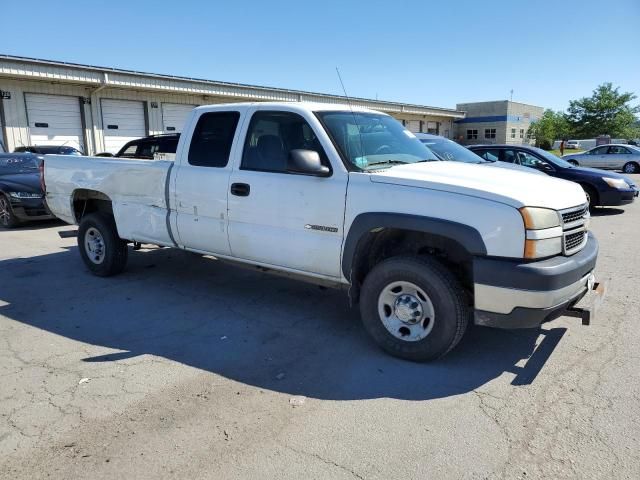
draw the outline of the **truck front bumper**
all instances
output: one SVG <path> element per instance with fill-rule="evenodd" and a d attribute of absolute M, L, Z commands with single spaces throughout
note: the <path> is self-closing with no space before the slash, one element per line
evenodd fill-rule
<path fill-rule="evenodd" d="M 574 316 L 590 317 L 588 311 L 583 310 L 583 315 L 576 315 L 574 305 L 596 287 L 594 271 L 598 250 L 598 242 L 590 232 L 587 244 L 581 251 L 569 257 L 559 256 L 545 260 L 525 263 L 521 261 L 478 257 L 474 259 L 474 281 L 475 323 L 479 325 L 503 328 L 533 328 L 568 313 Z"/>

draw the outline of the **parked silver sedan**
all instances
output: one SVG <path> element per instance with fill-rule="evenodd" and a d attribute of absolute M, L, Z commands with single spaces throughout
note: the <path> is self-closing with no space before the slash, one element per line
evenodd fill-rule
<path fill-rule="evenodd" d="M 625 173 L 640 173 L 640 148 L 631 145 L 623 144 L 610 144 L 598 146 L 584 152 L 564 155 L 562 159 L 577 166 L 591 167 L 595 168 L 604 169 L 621 170 Z"/>

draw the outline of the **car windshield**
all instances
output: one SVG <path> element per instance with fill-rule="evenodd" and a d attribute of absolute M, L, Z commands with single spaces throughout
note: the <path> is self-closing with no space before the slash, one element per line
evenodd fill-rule
<path fill-rule="evenodd" d="M 29 154 L 24 155 L 20 154 L 21 155 L 16 155 L 0 156 L 0 176 L 12 174 L 33 172 L 38 171 L 39 165 L 39 161 L 38 157 Z"/>
<path fill-rule="evenodd" d="M 552 163 L 552 164 L 561 168 L 575 168 L 575 166 L 568 162 L 554 155 L 549 152 L 539 148 L 535 147 L 529 147 L 537 153 L 542 157 Z"/>
<path fill-rule="evenodd" d="M 487 161 L 468 149 L 454 142 L 443 137 L 435 137 L 431 138 L 420 138 L 420 141 L 424 144 L 438 156 L 442 160 L 470 163 L 485 163 Z"/>
<path fill-rule="evenodd" d="M 365 171 L 391 167 L 397 165 L 439 160 L 434 153 L 421 142 L 398 121 L 387 115 L 353 111 L 326 111 L 316 113 L 329 132 L 344 159 L 355 167 Z"/>

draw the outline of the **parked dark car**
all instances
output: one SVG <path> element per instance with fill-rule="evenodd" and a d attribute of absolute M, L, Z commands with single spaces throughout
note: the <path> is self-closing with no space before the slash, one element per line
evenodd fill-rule
<path fill-rule="evenodd" d="M 108 153 L 101 153 L 96 156 L 125 158 L 148 159 L 152 159 L 156 158 L 156 154 L 168 154 L 175 155 L 180 136 L 180 134 L 163 134 L 150 136 L 130 141 L 123 146 L 115 155 Z"/>
<path fill-rule="evenodd" d="M 581 185 L 588 198 L 590 207 L 599 206 L 614 206 L 632 203 L 638 195 L 638 188 L 632 180 L 622 175 L 609 171 L 575 166 L 560 158 L 544 150 L 534 147 L 522 145 L 471 145 L 469 149 L 487 160 L 494 161 L 500 161 L 520 165 L 538 170 L 557 178 L 573 181 Z"/>
<path fill-rule="evenodd" d="M 42 155 L 48 154 L 67 155 L 73 155 L 82 156 L 83 152 L 75 148 L 70 146 L 61 145 L 59 146 L 23 146 L 17 147 L 14 151 L 14 153 L 30 153 Z"/>
<path fill-rule="evenodd" d="M 0 154 L 0 226 L 7 228 L 15 227 L 26 221 L 41 220 L 54 218 L 47 208 L 42 187 L 40 181 L 40 172 L 39 168 L 43 159 L 42 157 L 29 153 L 14 153 L 10 154 Z"/>

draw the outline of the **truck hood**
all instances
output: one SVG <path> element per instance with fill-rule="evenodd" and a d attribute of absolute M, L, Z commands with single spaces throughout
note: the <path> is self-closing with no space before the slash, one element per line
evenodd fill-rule
<path fill-rule="evenodd" d="M 586 198 L 583 190 L 578 184 L 544 175 L 538 175 L 523 171 L 497 168 L 488 168 L 484 165 L 447 161 L 434 161 L 395 166 L 383 171 L 373 172 L 370 178 L 372 182 L 384 183 L 436 190 L 462 194 L 508 204 L 516 208 L 527 206 L 535 206 L 559 210 L 580 205 L 586 203 Z"/>

